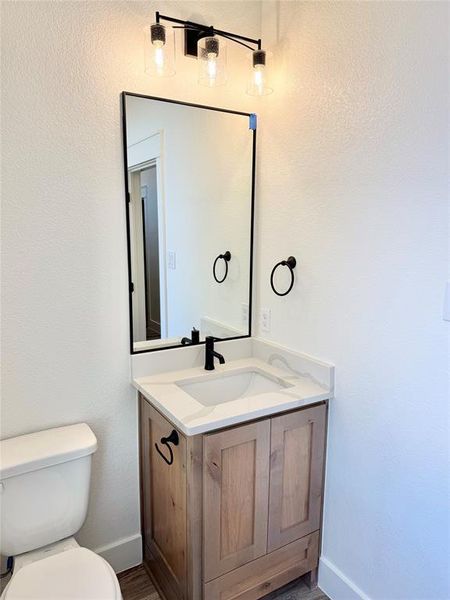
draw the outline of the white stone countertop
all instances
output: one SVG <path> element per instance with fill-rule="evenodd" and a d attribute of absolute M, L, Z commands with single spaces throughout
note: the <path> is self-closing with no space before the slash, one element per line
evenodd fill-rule
<path fill-rule="evenodd" d="M 307 406 L 331 398 L 333 394 L 330 389 L 307 376 L 271 365 L 261 359 L 253 357 L 230 361 L 223 365 L 216 364 L 215 371 L 206 371 L 200 366 L 187 369 L 160 373 L 134 379 L 133 384 L 149 402 L 183 433 L 188 436 L 199 434 L 290 410 Z M 225 378 L 235 373 L 243 373 L 253 371 L 267 376 L 285 386 L 278 390 L 258 393 L 213 405 L 206 406 L 182 389 L 177 383 L 185 384 L 202 380 Z"/>

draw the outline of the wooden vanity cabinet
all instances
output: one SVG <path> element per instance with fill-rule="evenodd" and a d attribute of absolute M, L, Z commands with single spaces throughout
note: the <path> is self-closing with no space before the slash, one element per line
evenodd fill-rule
<path fill-rule="evenodd" d="M 327 405 L 325 403 L 221 430 L 190 437 L 178 432 L 179 444 L 173 448 L 173 463 L 169 465 L 158 453 L 155 444 L 170 458 L 160 439 L 169 436 L 175 427 L 140 395 L 141 502 L 144 551 L 144 564 L 165 600 L 251 600 L 256 599 L 317 568 L 318 561 L 322 498 Z"/>

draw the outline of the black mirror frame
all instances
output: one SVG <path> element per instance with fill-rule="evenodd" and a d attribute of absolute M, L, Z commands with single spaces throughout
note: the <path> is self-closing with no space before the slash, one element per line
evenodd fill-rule
<path fill-rule="evenodd" d="M 189 348 L 189 345 L 176 344 L 135 351 L 133 344 L 133 329 L 132 296 L 133 288 L 131 264 L 131 237 L 129 211 L 130 193 L 128 182 L 127 128 L 126 123 L 126 100 L 127 96 L 159 101 L 237 115 L 249 117 L 249 128 L 253 132 L 252 149 L 251 199 L 250 246 L 249 293 L 248 330 L 248 335 L 227 337 L 217 341 L 223 341 L 248 338 L 252 336 L 252 312 L 254 231 L 255 197 L 256 151 L 256 119 L 254 114 L 193 103 L 123 91 L 121 95 L 121 111 L 124 171 L 125 205 L 127 240 L 128 291 L 129 301 L 129 322 L 130 354 L 132 355 L 178 348 Z M 199 344 L 206 344 L 202 340 Z"/>

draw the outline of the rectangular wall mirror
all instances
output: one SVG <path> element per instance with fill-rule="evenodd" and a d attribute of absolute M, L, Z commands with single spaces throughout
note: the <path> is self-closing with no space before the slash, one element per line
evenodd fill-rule
<path fill-rule="evenodd" d="M 130 309 L 131 353 L 138 353 L 189 344 L 198 337 L 201 343 L 209 335 L 222 339 L 251 336 L 252 259 L 256 130 L 254 116 L 246 113 L 178 102 L 123 92 L 122 97 L 127 219 Z"/>

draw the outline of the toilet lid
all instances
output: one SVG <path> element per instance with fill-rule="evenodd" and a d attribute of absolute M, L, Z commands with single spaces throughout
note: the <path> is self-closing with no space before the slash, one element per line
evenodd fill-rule
<path fill-rule="evenodd" d="M 121 594 L 118 580 L 111 566 L 102 558 L 93 552 L 85 548 L 75 548 L 32 563 L 22 568 L 13 576 L 2 597 L 8 600 L 22 599 L 39 600 L 121 600 Z"/>

